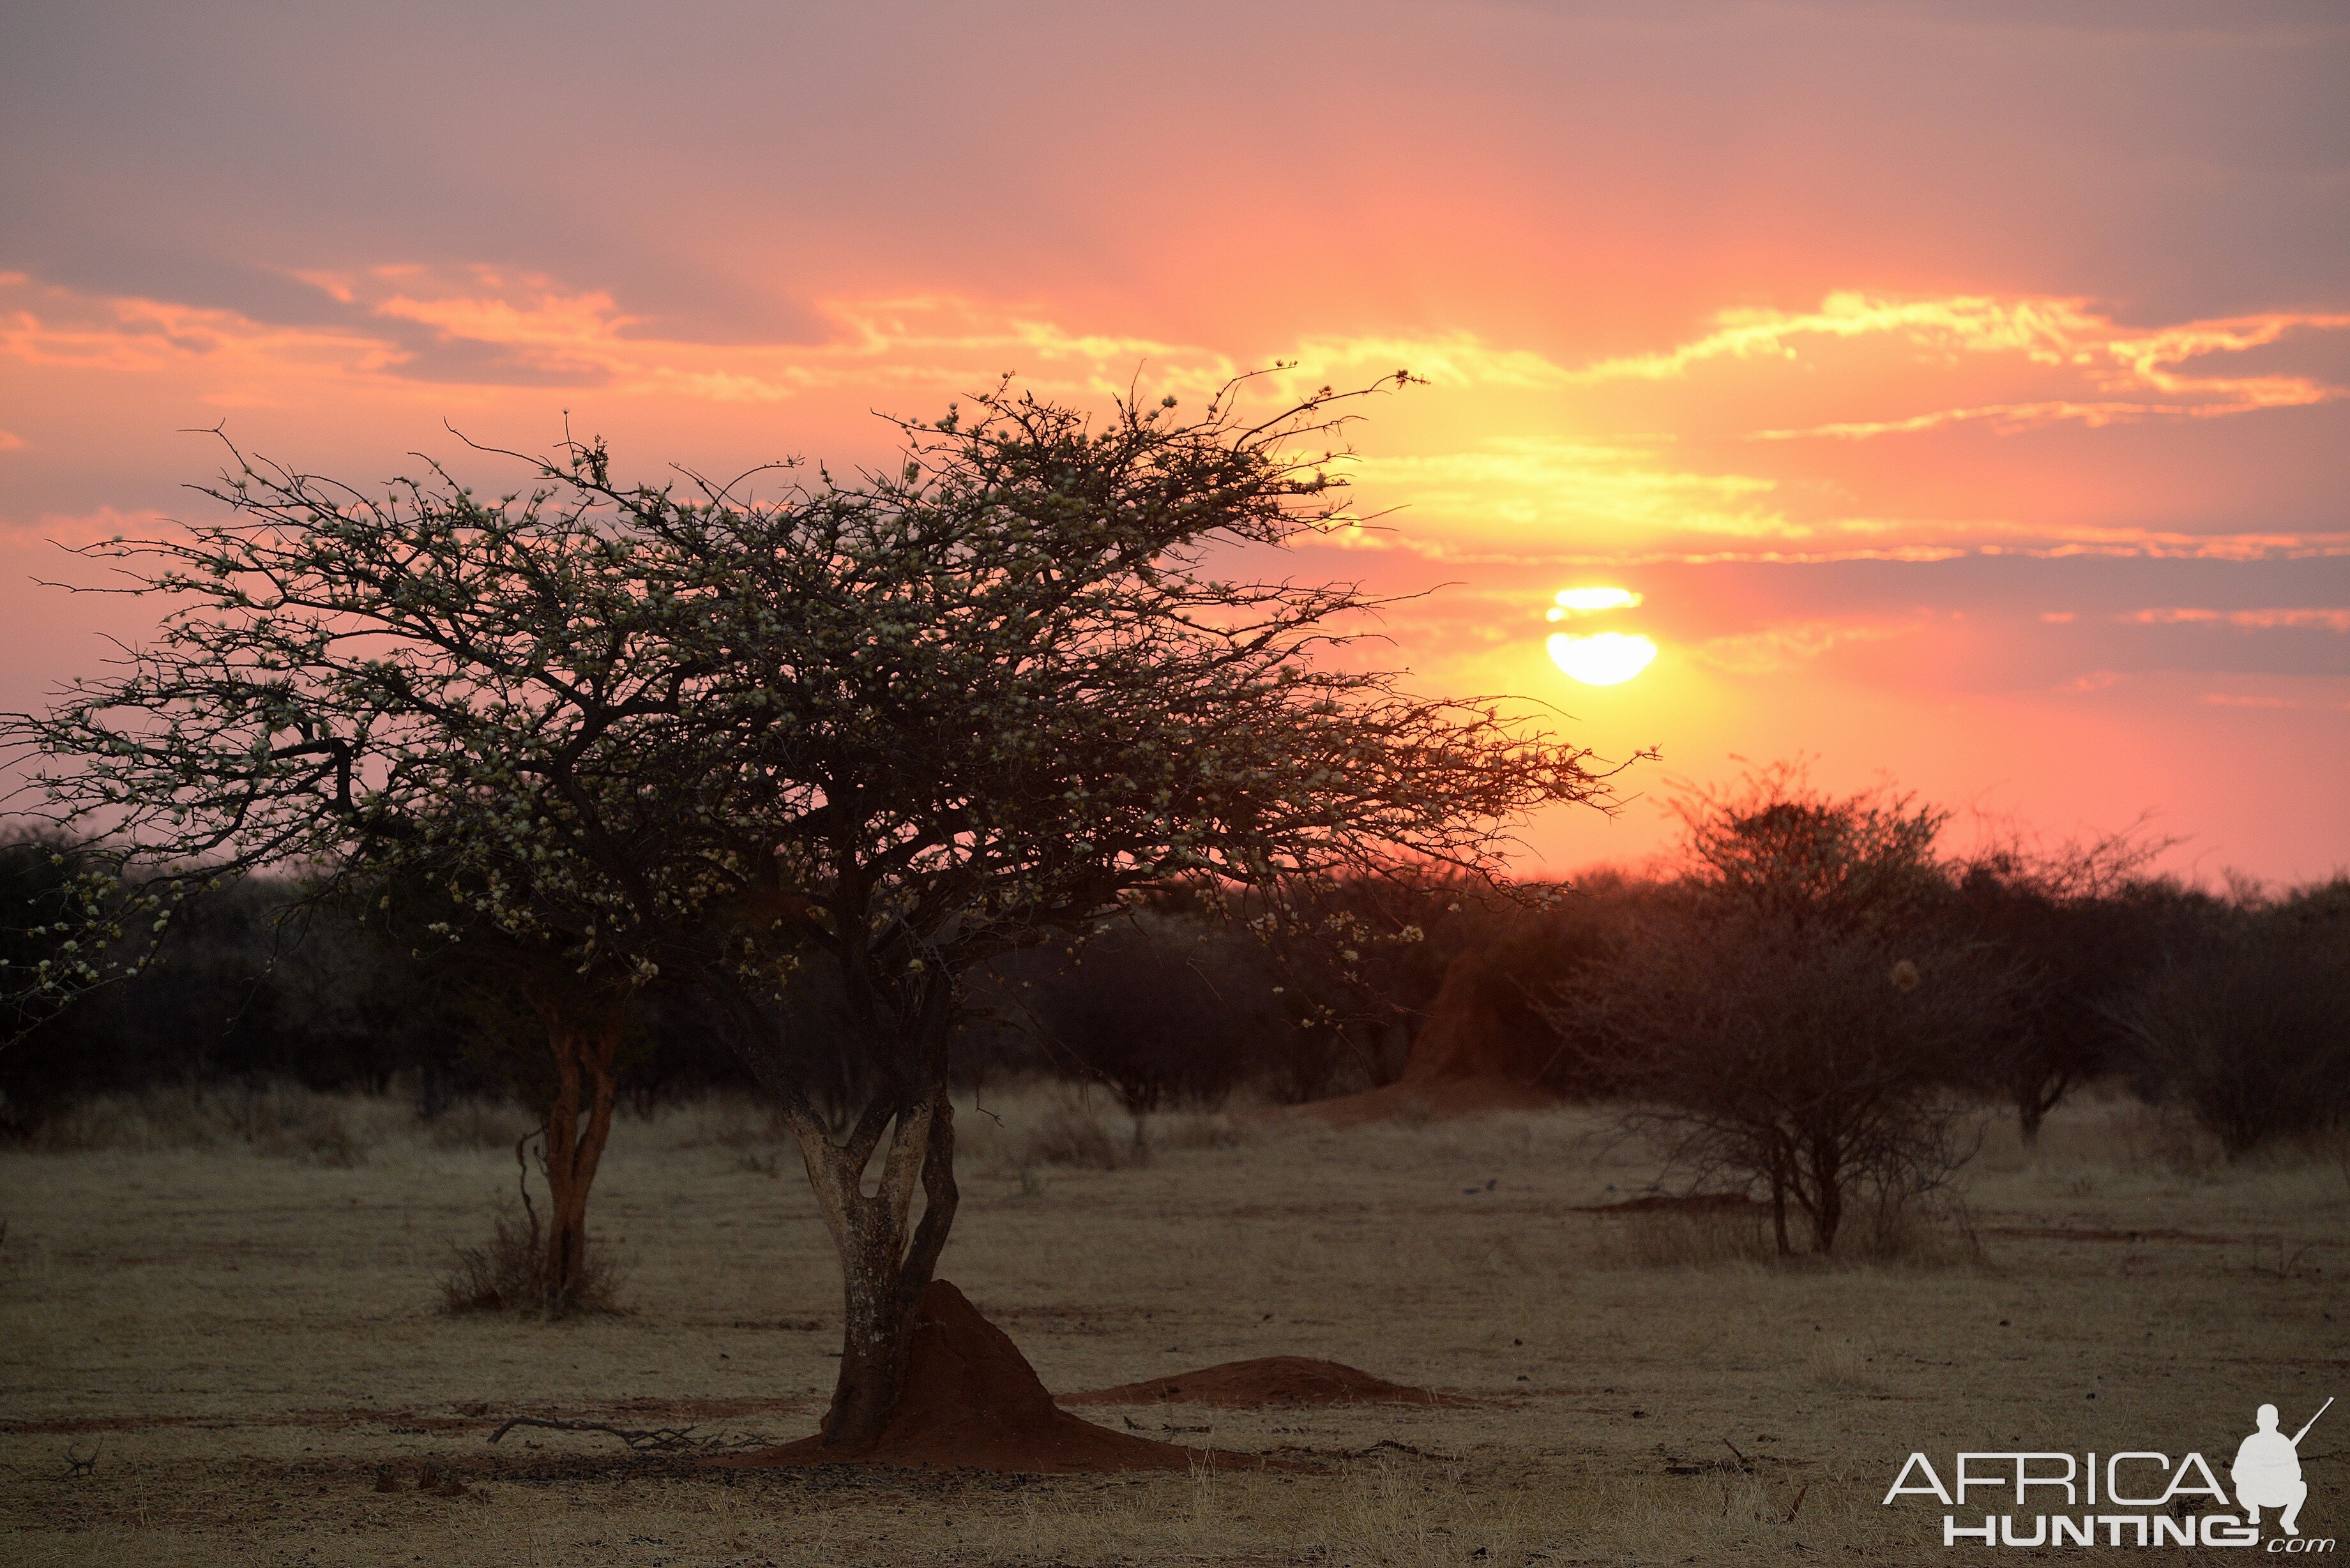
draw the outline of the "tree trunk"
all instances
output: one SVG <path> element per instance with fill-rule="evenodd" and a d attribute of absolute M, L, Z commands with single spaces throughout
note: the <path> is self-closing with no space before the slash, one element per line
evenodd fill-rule
<path fill-rule="evenodd" d="M 942 1081 L 920 1102 L 893 1110 L 883 1105 L 869 1108 L 846 1143 L 835 1142 L 813 1111 L 788 1107 L 785 1116 L 797 1142 L 840 1261 L 843 1276 L 845 1328 L 841 1368 L 820 1433 L 823 1443 L 848 1457 L 870 1448 L 884 1431 L 901 1397 L 920 1305 L 951 1225 L 959 1196 L 953 1175 L 952 1106 Z M 875 1192 L 866 1193 L 863 1176 L 887 1125 L 889 1146 Z M 925 1201 L 919 1226 L 910 1220 L 918 1185 Z"/>
<path fill-rule="evenodd" d="M 2035 1147 L 2044 1117 L 2063 1098 L 2071 1086 L 2071 1074 L 2053 1071 L 2033 1075 L 2020 1075 L 2015 1087 L 2014 1096 L 2018 1110 L 2020 1135 L 2026 1148 Z"/>
<path fill-rule="evenodd" d="M 556 1096 L 547 1109 L 542 1165 L 549 1193 L 550 1213 L 541 1262 L 541 1285 L 548 1310 L 559 1313 L 570 1307 L 586 1279 L 588 1258 L 586 1219 L 589 1193 L 608 1136 L 617 1096 L 614 1065 L 624 1026 L 618 1008 L 582 1011 L 577 1004 L 541 998 L 537 1003 L 546 1027 L 548 1048 L 558 1076 Z"/>
<path fill-rule="evenodd" d="M 1814 1251 L 1824 1257 L 1831 1251 L 1843 1217 L 1844 1196 L 1842 1189 L 1841 1150 L 1825 1137 L 1815 1137 L 1810 1152 L 1814 1199 L 1812 1212 L 1814 1230 Z"/>
<path fill-rule="evenodd" d="M 844 1137 L 837 1137 L 810 1094 L 816 1081 L 805 1064 L 778 1049 L 766 1009 L 723 967 L 703 966 L 699 974 L 720 1004 L 737 1054 L 772 1096 L 797 1145 L 841 1266 L 845 1337 L 834 1396 L 819 1429 L 820 1443 L 848 1459 L 868 1449 L 883 1435 L 902 1397 L 920 1305 L 954 1220 L 959 1197 L 953 1171 L 953 1115 L 946 1079 L 953 987 L 941 977 L 882 1007 L 858 965 L 844 961 L 853 1016 L 868 1041 L 889 1043 L 871 1058 L 905 1064 L 896 1086 L 870 1102 Z M 875 1190 L 866 1191 L 865 1174 L 887 1135 L 888 1146 Z M 923 1203 L 918 1224 L 912 1217 L 918 1189 Z"/>

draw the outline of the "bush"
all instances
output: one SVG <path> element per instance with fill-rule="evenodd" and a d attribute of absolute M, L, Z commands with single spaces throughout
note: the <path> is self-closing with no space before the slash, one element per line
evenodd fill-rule
<path fill-rule="evenodd" d="M 1753 776 L 1741 794 L 1702 797 L 1687 807 L 1688 868 L 1680 882 L 1632 909 L 1600 958 L 1556 992 L 1547 1012 L 1581 1078 L 1632 1098 L 1628 1125 L 1653 1137 L 1667 1159 L 1698 1189 L 1759 1193 L 1769 1201 L 1776 1249 L 1790 1251 L 1790 1210 L 1808 1220 L 1814 1251 L 1830 1252 L 1850 1210 L 1887 1215 L 1941 1188 L 1972 1151 L 1951 1086 L 1967 1059 L 2009 1023 L 2020 981 L 2012 962 L 1964 938 L 1944 919 L 1950 879 L 1931 851 L 1942 815 L 1879 791 L 1837 800 L 1811 790 L 1783 767 Z"/>
<path fill-rule="evenodd" d="M 1627 1117 L 1696 1189 L 1756 1193 L 1771 1205 L 1777 1248 L 1790 1251 L 1790 1210 L 1807 1219 L 1814 1251 L 1832 1251 L 1847 1211 L 1860 1205 L 1899 1206 L 1941 1188 L 1972 1152 L 1961 1106 L 1947 1087 L 1965 1050 L 1993 1026 L 2005 995 L 2002 974 L 1979 955 L 1912 947 L 1881 932 L 1825 937 L 1792 928 L 1781 914 L 1687 906 L 1650 913 L 1604 963 L 1588 968 L 1551 1010 L 1565 1037 L 1581 1044 L 1584 1073 L 1634 1100 Z"/>
<path fill-rule="evenodd" d="M 2214 939 L 2113 1009 L 2113 1015 L 2138 1046 L 2141 1088 L 2152 1100 L 2182 1106 L 2232 1160 L 2282 1140 L 2318 1136 L 2350 1120 L 2350 943 L 2333 922 L 2298 922 L 2273 911 Z"/>
<path fill-rule="evenodd" d="M 481 1245 L 453 1247 L 452 1264 L 441 1282 L 443 1310 L 451 1314 L 503 1313 L 558 1317 L 583 1313 L 613 1314 L 624 1311 L 618 1301 L 623 1272 L 604 1248 L 591 1248 L 567 1292 L 550 1292 L 546 1277 L 546 1242 L 536 1213 L 528 1210 L 519 1218 L 510 1209 L 495 1216 L 491 1237 Z"/>
<path fill-rule="evenodd" d="M 2126 834 L 2042 849 L 2018 840 L 1978 853 L 1960 870 L 1947 916 L 1970 939 L 1990 944 L 2013 961 L 2021 984 L 2006 1025 L 1970 1056 L 1964 1082 L 1974 1090 L 2005 1098 L 2014 1106 L 2022 1140 L 2033 1144 L 2045 1116 L 2068 1093 L 2126 1058 L 2129 1043 L 2109 1011 L 2160 967 L 2167 950 L 2193 942 L 2226 912 L 2219 899 L 2142 873 L 2168 842 Z"/>

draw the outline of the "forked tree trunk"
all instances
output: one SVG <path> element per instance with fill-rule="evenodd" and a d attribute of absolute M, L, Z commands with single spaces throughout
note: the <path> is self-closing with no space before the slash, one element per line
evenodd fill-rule
<path fill-rule="evenodd" d="M 556 1094 L 547 1108 L 542 1164 L 550 1199 L 550 1216 L 543 1244 L 541 1282 L 548 1308 L 558 1312 L 571 1304 L 586 1276 L 588 1251 L 586 1218 L 590 1189 L 608 1136 L 617 1096 L 614 1067 L 625 1024 L 618 1008 L 583 1009 L 575 1002 L 541 997 L 533 999 L 546 1024 L 548 1049 L 556 1072 Z"/>
<path fill-rule="evenodd" d="M 842 1361 L 833 1398 L 820 1428 L 822 1442 L 849 1456 L 870 1447 L 885 1429 L 901 1397 L 920 1303 L 952 1222 L 959 1197 L 953 1175 L 952 1106 L 942 1082 L 921 1101 L 895 1109 L 870 1108 L 845 1144 L 833 1140 L 819 1119 L 806 1110 L 786 1110 L 785 1118 L 797 1142 L 843 1269 L 845 1325 Z M 886 1128 L 889 1141 L 876 1190 L 867 1193 L 863 1176 Z M 925 1201 L 919 1225 L 911 1218 L 918 1189 Z"/>

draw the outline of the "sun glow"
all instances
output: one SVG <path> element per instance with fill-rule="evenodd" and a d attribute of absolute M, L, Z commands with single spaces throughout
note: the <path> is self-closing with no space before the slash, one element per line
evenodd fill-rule
<path fill-rule="evenodd" d="M 1580 682 L 1596 686 L 1617 685 L 1630 680 L 1648 668 L 1659 652 L 1654 641 L 1644 636 L 1608 632 L 1590 635 L 1553 634 L 1546 644 L 1552 659 L 1564 672 Z"/>

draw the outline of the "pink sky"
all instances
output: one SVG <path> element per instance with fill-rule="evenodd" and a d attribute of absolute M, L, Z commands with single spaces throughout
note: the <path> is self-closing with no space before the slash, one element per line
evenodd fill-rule
<path fill-rule="evenodd" d="M 1607 755 L 1660 746 L 1625 813 L 1534 824 L 1529 865 L 1638 859 L 1664 841 L 1655 795 L 1799 753 L 1834 786 L 1889 775 L 1937 800 L 2066 835 L 2152 818 L 2182 870 L 2311 878 L 2350 865 L 2350 20 L 2329 5 L 1977 4 L 917 7 L 211 7 L 202 25 L 94 5 L 0 21 L 0 706 L 21 707 L 140 627 L 137 607 L 34 587 L 70 566 L 48 545 L 195 514 L 216 452 L 185 429 L 223 424 L 246 448 L 348 479 L 385 478 L 456 440 L 544 447 L 569 419 L 643 470 L 885 454 L 874 408 L 922 414 L 1010 369 L 1043 390 L 1097 401 L 1134 382 L 1195 400 L 1234 370 L 1294 359 L 1304 380 L 1425 375 L 1357 429 L 1358 498 L 1385 525 L 1309 554 L 1297 569 L 1431 595 L 1388 618 L 1389 656 L 1424 691 L 1523 692 Z M 1553 593 L 1619 585 L 1643 600 L 1588 622 L 1650 636 L 1658 660 L 1623 686 L 1578 686 L 1544 651 Z"/>

